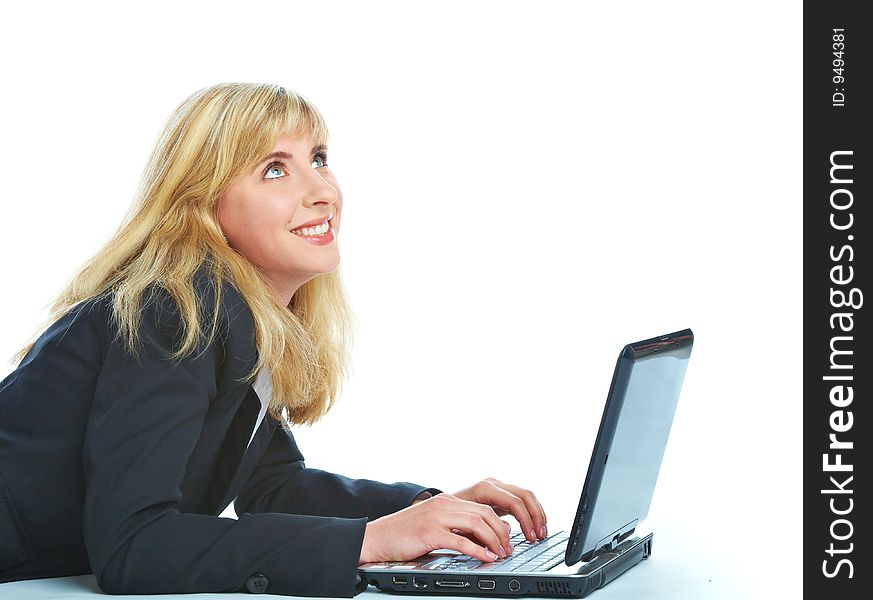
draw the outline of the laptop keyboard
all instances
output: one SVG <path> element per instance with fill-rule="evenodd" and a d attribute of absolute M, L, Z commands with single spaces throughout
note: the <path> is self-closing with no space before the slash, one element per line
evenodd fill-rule
<path fill-rule="evenodd" d="M 440 557 L 419 568 L 441 571 L 446 569 L 457 570 L 496 571 L 500 572 L 515 571 L 545 571 L 563 562 L 569 535 L 568 531 L 559 531 L 533 543 L 527 541 L 523 532 L 511 532 L 510 541 L 514 548 L 513 554 L 505 558 L 492 562 L 483 562 L 467 555 L 457 555 Z"/>

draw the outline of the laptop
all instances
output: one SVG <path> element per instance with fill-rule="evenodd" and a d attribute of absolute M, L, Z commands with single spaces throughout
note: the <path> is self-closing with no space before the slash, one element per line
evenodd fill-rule
<path fill-rule="evenodd" d="M 693 343 L 693 331 L 686 329 L 625 345 L 618 357 L 572 528 L 549 533 L 547 538 L 530 544 L 521 531 L 510 531 L 510 539 L 515 549 L 511 556 L 488 563 L 450 549 L 437 550 L 408 561 L 364 563 L 357 568 L 361 578 L 383 591 L 406 594 L 429 594 L 585 597 L 651 555 L 653 533 L 638 530 L 648 512 Z"/>

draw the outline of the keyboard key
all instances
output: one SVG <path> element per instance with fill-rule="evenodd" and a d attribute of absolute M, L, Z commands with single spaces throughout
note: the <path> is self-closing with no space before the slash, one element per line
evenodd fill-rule
<path fill-rule="evenodd" d="M 562 562 L 566 549 L 566 545 L 569 538 L 569 532 L 562 530 L 551 534 L 542 540 L 538 540 L 532 543 L 527 541 L 522 532 L 512 532 L 509 538 L 515 547 L 513 553 L 507 557 L 493 562 L 483 562 L 464 554 L 448 556 L 441 560 L 432 561 L 427 567 L 432 570 L 495 571 L 501 571 L 546 570 Z"/>

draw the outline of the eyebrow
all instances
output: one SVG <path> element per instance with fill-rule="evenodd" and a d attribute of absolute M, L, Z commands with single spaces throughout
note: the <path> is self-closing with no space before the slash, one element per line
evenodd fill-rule
<path fill-rule="evenodd" d="M 280 158 L 288 160 L 293 159 L 293 154 L 282 151 L 277 151 L 268 155 L 258 162 L 259 166 L 268 161 L 274 158 Z M 314 147 L 311 152 L 310 156 L 313 157 L 318 153 L 327 150 L 327 145 L 321 144 Z"/>

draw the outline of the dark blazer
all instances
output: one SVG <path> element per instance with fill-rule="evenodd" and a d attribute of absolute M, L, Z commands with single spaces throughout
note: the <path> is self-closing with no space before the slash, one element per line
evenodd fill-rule
<path fill-rule="evenodd" d="M 252 315 L 235 287 L 225 282 L 221 297 L 221 336 L 198 355 L 173 364 L 168 357 L 181 339 L 180 320 L 171 297 L 156 285 L 142 312 L 140 357 L 137 361 L 126 349 L 111 320 L 108 295 L 82 302 L 43 333 L 20 365 L 0 383 L 0 582 L 94 573 L 103 592 L 124 594 L 247 591 L 290 595 L 352 597 L 356 592 L 356 574 L 366 522 L 408 507 L 421 491 L 441 491 L 405 482 L 390 484 L 347 477 L 307 467 L 292 435 L 268 414 L 246 450 L 261 404 L 251 385 L 237 382 L 254 366 L 257 356 Z M 209 317 L 215 302 L 215 286 L 200 269 L 193 281 Z M 217 517 L 232 500 L 239 520 Z"/>

